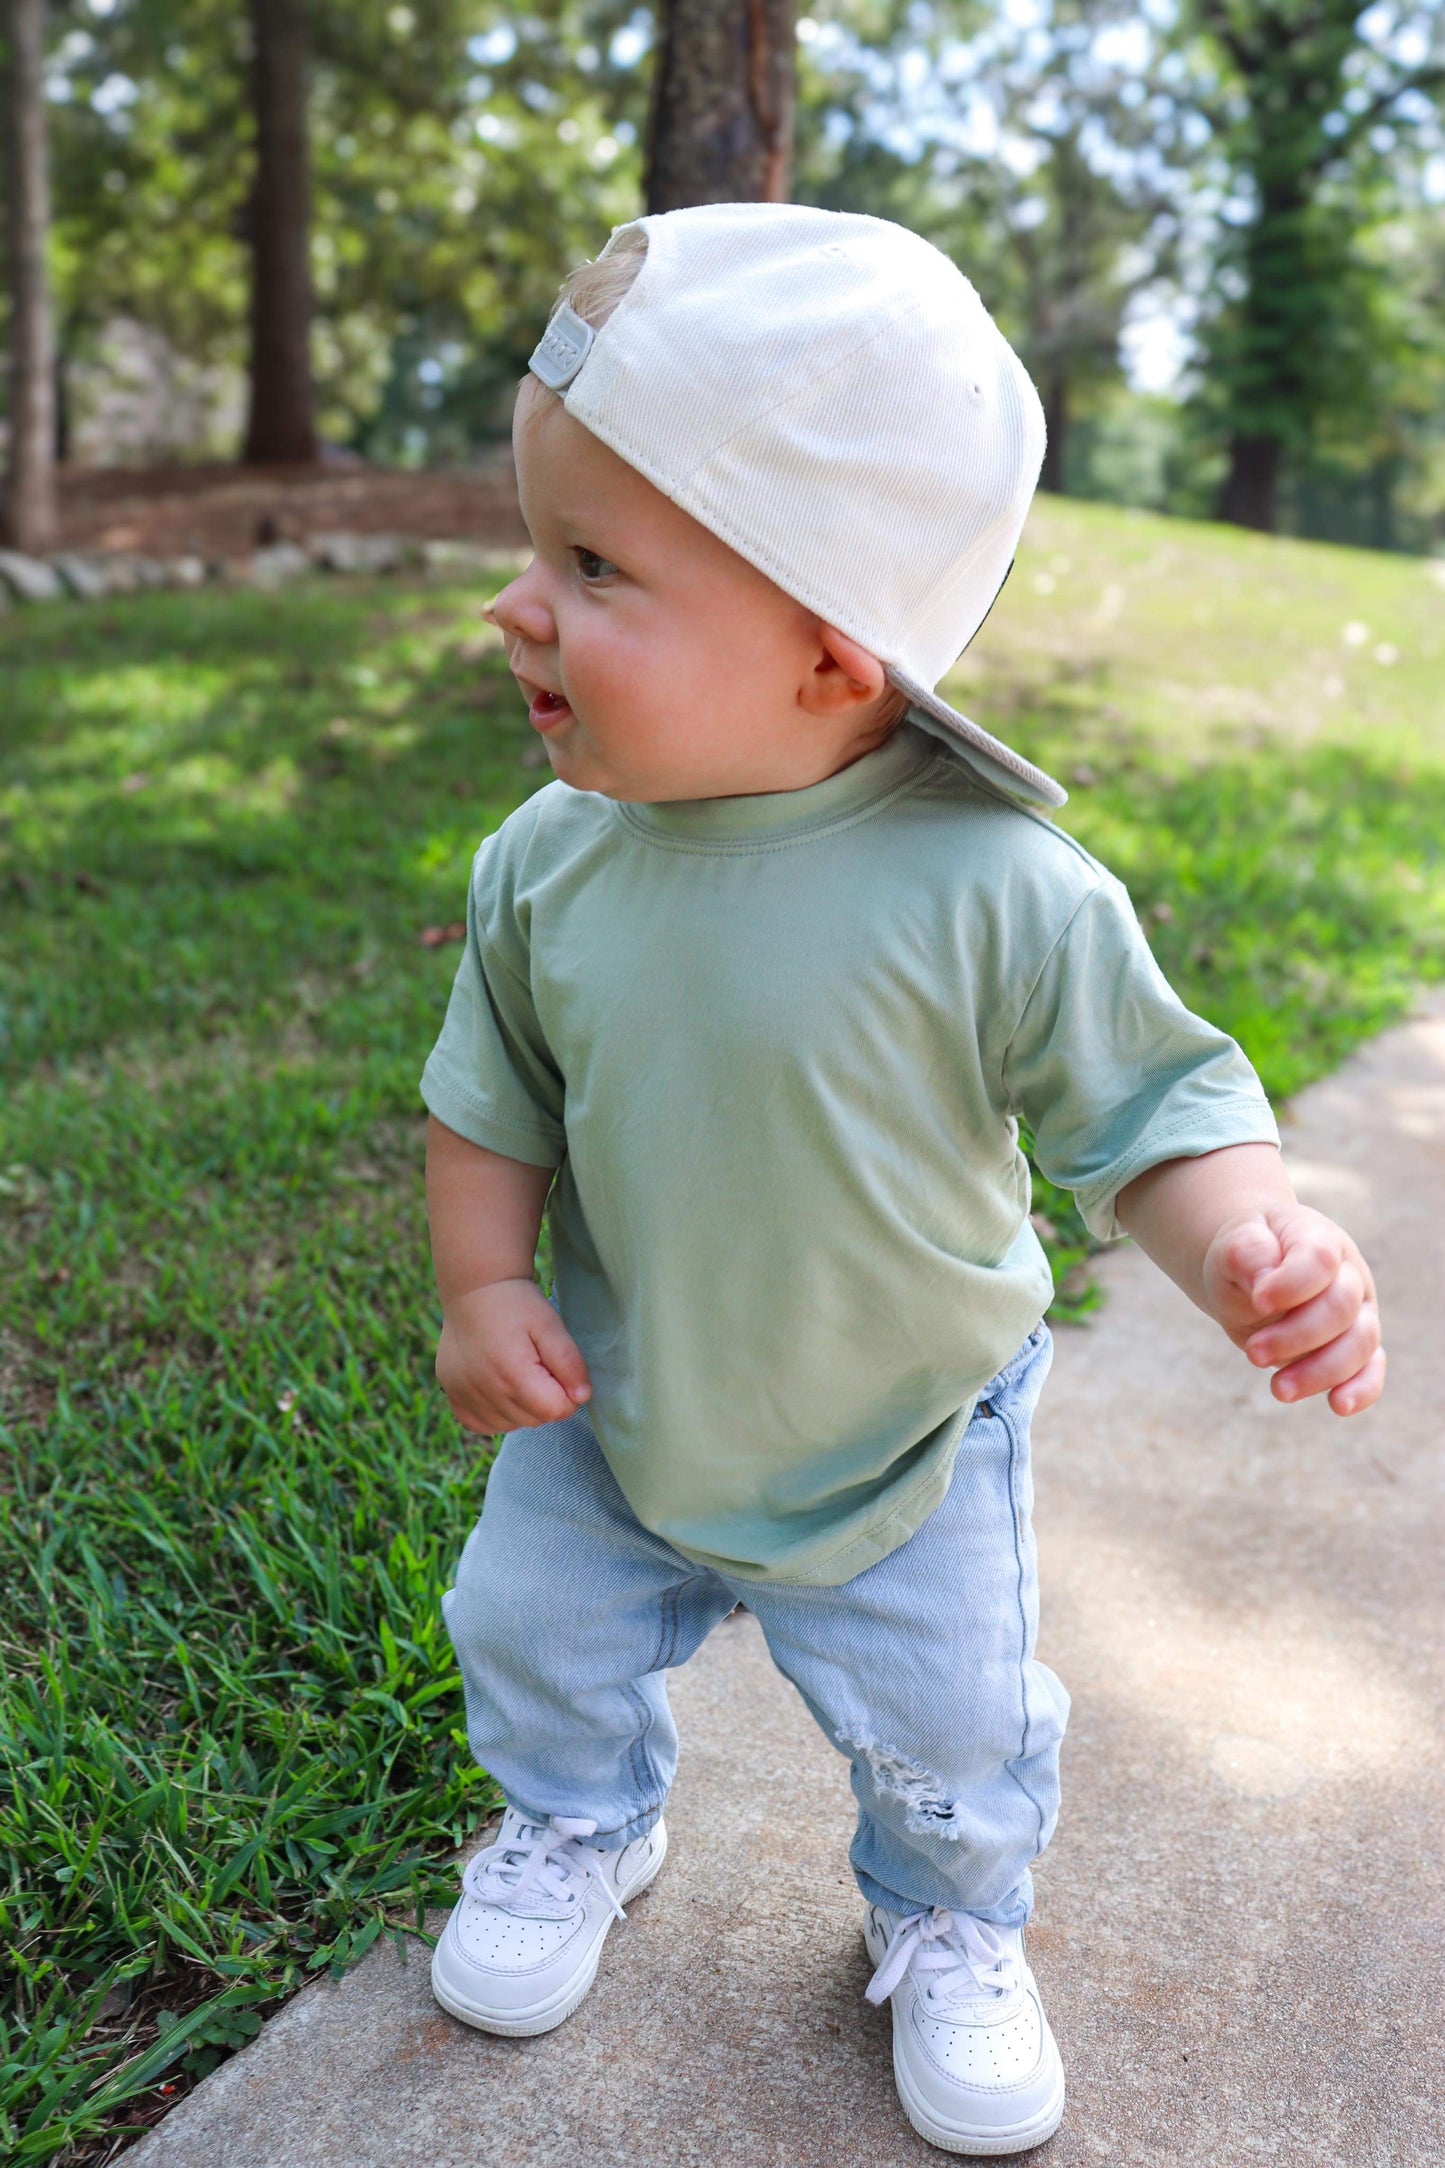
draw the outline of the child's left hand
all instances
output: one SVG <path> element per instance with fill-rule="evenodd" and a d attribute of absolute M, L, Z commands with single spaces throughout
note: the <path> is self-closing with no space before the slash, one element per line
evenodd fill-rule
<path fill-rule="evenodd" d="M 1275 1398 L 1288 1403 L 1323 1392 L 1336 1415 L 1354 1415 L 1376 1402 L 1383 1388 L 1386 1367 L 1374 1280 L 1356 1244 L 1340 1226 L 1319 1212 L 1298 1202 L 1261 1205 L 1226 1222 L 1215 1234 L 1202 1261 L 1206 1308 L 1255 1365 L 1276 1370 L 1270 1386 Z"/>

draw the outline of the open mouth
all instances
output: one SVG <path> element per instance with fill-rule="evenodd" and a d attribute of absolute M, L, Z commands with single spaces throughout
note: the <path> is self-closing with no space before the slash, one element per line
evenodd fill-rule
<path fill-rule="evenodd" d="M 543 689 L 534 694 L 529 707 L 529 720 L 533 727 L 544 732 L 572 714 L 569 704 L 561 694 Z"/>

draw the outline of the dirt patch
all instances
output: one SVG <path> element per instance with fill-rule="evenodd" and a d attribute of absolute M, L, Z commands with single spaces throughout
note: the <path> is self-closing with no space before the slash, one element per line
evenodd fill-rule
<path fill-rule="evenodd" d="M 62 536 L 66 548 L 168 557 L 192 552 L 211 559 L 240 556 L 262 543 L 305 540 L 325 532 L 390 533 L 428 539 L 464 539 L 500 549 L 525 545 L 509 449 L 502 447 L 462 471 L 408 472 L 355 464 L 276 467 L 213 465 L 148 469 L 76 469 L 63 471 L 60 480 Z"/>

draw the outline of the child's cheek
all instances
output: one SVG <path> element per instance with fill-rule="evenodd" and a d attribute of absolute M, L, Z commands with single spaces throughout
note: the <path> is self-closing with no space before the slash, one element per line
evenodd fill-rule
<path fill-rule="evenodd" d="M 589 637 L 577 659 L 575 680 L 569 675 L 579 711 L 602 728 L 613 722 L 641 716 L 653 703 L 657 695 L 658 659 L 645 643 L 616 628 Z"/>

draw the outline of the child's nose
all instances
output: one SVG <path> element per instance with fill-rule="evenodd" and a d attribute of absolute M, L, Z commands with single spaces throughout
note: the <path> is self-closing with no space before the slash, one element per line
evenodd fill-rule
<path fill-rule="evenodd" d="M 534 560 L 521 575 L 506 586 L 495 598 L 489 614 L 507 636 L 523 639 L 535 645 L 549 646 L 555 639 L 555 626 L 542 570 Z"/>

